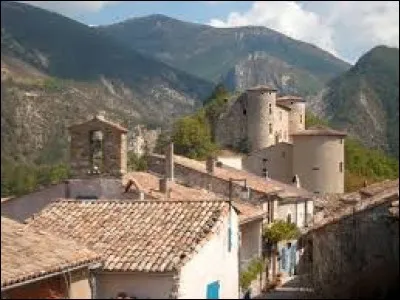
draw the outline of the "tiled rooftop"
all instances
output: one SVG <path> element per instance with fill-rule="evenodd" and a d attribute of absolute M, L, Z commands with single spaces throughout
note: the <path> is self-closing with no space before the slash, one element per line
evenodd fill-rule
<path fill-rule="evenodd" d="M 399 180 L 397 179 L 395 180 L 386 180 L 369 185 L 361 189 L 360 188 L 360 193 L 366 196 L 372 196 L 377 194 L 387 189 L 389 189 L 393 187 L 399 187 Z"/>
<path fill-rule="evenodd" d="M 320 136 L 318 135 L 325 136 L 345 136 L 348 134 L 345 132 L 336 130 L 323 126 L 315 126 L 308 128 L 305 130 L 297 131 L 291 134 L 293 136 Z"/>
<path fill-rule="evenodd" d="M 31 279 L 37 278 L 73 267 L 82 266 L 89 263 L 99 262 L 99 255 L 91 251 L 71 240 L 64 240 L 59 237 L 40 230 L 35 230 L 24 224 L 21 224 L 5 217 L 1 217 L 1 286 L 2 288 Z"/>
<path fill-rule="evenodd" d="M 271 179 L 267 180 L 261 177 L 245 171 L 227 167 L 215 167 L 213 176 L 224 180 L 229 181 L 229 178 L 237 179 L 241 179 L 246 178 L 248 186 L 254 190 L 259 192 L 268 194 L 271 193 L 277 193 L 281 197 L 285 198 L 292 197 L 311 197 L 311 193 L 301 188 L 297 188 L 291 185 L 287 184 Z M 205 162 L 198 161 L 181 156 L 175 155 L 174 160 L 175 164 L 179 164 L 186 167 L 191 169 L 196 170 L 202 173 L 207 173 L 206 168 Z M 164 157 L 156 154 L 151 154 L 155 156 Z"/>
<path fill-rule="evenodd" d="M 279 103 L 281 101 L 292 101 L 301 102 L 305 102 L 305 100 L 301 97 L 293 95 L 284 95 L 286 96 L 281 96 L 276 98 L 277 103 Z"/>
<path fill-rule="evenodd" d="M 118 124 L 105 119 L 103 116 L 95 116 L 95 117 L 85 122 L 77 124 L 74 124 L 68 127 L 68 128 L 72 130 L 79 127 L 84 126 L 89 123 L 96 122 L 98 122 L 103 123 L 120 131 L 126 133 L 128 132 L 128 129 Z"/>
<path fill-rule="evenodd" d="M 170 182 L 171 189 L 168 200 L 195 201 L 222 199 L 227 198 L 217 194 L 204 189 L 192 187 L 187 187 L 176 182 Z M 153 198 L 161 200 L 163 199 L 167 199 L 166 194 L 159 192 L 159 177 L 150 173 L 140 172 L 131 172 L 126 175 L 124 180 L 133 179 L 140 185 L 143 192 Z M 245 223 L 255 219 L 262 218 L 265 214 L 261 208 L 249 203 L 235 199 L 233 202 L 234 207 L 239 211 L 239 219 L 240 223 Z"/>
<path fill-rule="evenodd" d="M 169 200 L 165 201 L 153 200 L 146 201 L 118 200 L 89 200 L 85 201 L 71 200 L 60 200 L 48 206 L 30 222 L 31 226 L 37 228 L 50 228 L 54 233 L 66 238 L 70 238 L 83 243 L 101 255 L 105 261 L 103 269 L 111 271 L 129 271 L 166 272 L 175 270 L 185 263 L 219 227 L 220 220 L 228 211 L 228 204 L 223 201 L 181 201 Z"/>
<path fill-rule="evenodd" d="M 392 185 L 380 190 L 368 198 L 362 199 L 360 193 L 361 191 L 344 194 L 339 194 L 326 196 L 322 211 L 318 213 L 314 219 L 315 223 L 311 229 L 319 229 L 330 223 L 333 223 L 353 213 L 354 208 L 355 212 L 360 211 L 379 205 L 388 201 L 392 201 L 393 202 L 398 201 L 399 193 L 399 186 L 397 182 L 397 185 Z M 315 205 L 321 205 L 321 199 L 316 199 Z"/>
<path fill-rule="evenodd" d="M 209 200 L 213 199 L 222 198 L 222 196 L 209 191 L 205 189 L 190 187 L 185 186 L 176 182 L 169 182 L 170 192 L 168 193 L 168 199 L 179 200 Z M 144 193 L 152 198 L 161 199 L 167 199 L 167 194 L 160 191 L 159 186 L 159 177 L 155 175 L 149 173 L 143 172 L 129 172 L 124 177 L 123 184 L 129 180 L 134 180 L 140 185 L 141 189 Z"/>
<path fill-rule="evenodd" d="M 235 200 L 233 204 L 238 210 L 239 212 L 239 220 L 240 224 L 248 223 L 249 222 L 255 220 L 262 220 L 266 213 L 261 208 L 250 203 L 238 200 Z"/>

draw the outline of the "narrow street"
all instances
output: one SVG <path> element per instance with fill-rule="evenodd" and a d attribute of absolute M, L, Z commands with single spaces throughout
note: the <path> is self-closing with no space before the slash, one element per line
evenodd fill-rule
<path fill-rule="evenodd" d="M 302 286 L 302 283 L 299 276 L 294 276 L 286 279 L 280 287 L 278 287 L 274 290 L 258 296 L 253 299 L 313 299 L 314 297 L 313 290 L 310 288 Z"/>

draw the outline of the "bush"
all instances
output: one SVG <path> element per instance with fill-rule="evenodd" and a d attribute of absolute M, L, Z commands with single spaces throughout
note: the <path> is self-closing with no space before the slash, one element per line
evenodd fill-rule
<path fill-rule="evenodd" d="M 147 170 L 147 156 L 145 155 L 141 156 L 141 157 L 132 151 L 129 151 L 128 154 L 128 158 L 127 167 L 129 171 L 143 171 Z"/>
<path fill-rule="evenodd" d="M 267 224 L 263 231 L 263 236 L 271 242 L 274 243 L 285 240 L 289 240 L 297 238 L 300 234 L 300 232 L 297 226 L 293 223 L 289 223 L 283 220 L 277 220 L 271 224 Z"/>
<path fill-rule="evenodd" d="M 239 281 L 240 287 L 244 290 L 248 289 L 248 288 L 253 280 L 257 279 L 258 275 L 263 271 L 263 260 L 260 258 L 254 258 L 249 264 L 246 270 L 240 272 L 240 277 Z"/>

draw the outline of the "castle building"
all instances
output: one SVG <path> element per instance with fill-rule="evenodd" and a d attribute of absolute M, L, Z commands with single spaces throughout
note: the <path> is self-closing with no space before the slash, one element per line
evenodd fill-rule
<path fill-rule="evenodd" d="M 217 123 L 215 134 L 216 141 L 223 147 L 238 149 L 249 154 L 242 158 L 242 168 L 260 176 L 298 185 L 316 194 L 335 193 L 344 193 L 344 139 L 347 133 L 324 127 L 305 128 L 305 102 L 301 97 L 288 95 L 277 98 L 277 89 L 266 86 L 259 86 L 249 89 L 229 104 L 226 110 L 220 117 Z"/>

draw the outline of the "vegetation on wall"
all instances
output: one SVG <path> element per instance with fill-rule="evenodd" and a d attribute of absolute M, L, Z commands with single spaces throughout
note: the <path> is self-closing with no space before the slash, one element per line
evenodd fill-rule
<path fill-rule="evenodd" d="M 283 220 L 277 220 L 272 223 L 265 226 L 263 230 L 263 237 L 272 243 L 276 243 L 280 241 L 289 240 L 297 238 L 300 234 L 300 232 L 296 224 L 287 222 Z"/>
<path fill-rule="evenodd" d="M 248 266 L 245 270 L 240 271 L 240 274 L 239 283 L 242 290 L 247 290 L 249 287 L 252 281 L 256 280 L 259 274 L 260 275 L 261 274 L 264 268 L 264 266 L 263 259 L 259 258 L 255 258 L 250 261 L 250 262 Z"/>
<path fill-rule="evenodd" d="M 137 155 L 136 153 L 132 151 L 128 151 L 127 167 L 128 171 L 143 171 L 147 170 L 147 155 L 145 154 L 141 156 Z"/>

